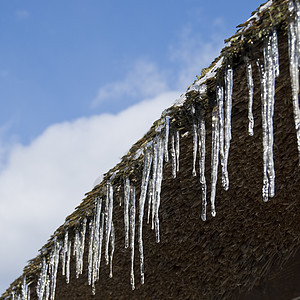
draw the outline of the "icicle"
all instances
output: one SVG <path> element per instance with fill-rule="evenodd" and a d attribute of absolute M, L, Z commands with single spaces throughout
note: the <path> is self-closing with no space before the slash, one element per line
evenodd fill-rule
<path fill-rule="evenodd" d="M 132 290 L 136 289 L 135 288 L 134 268 L 134 254 L 135 234 L 135 187 L 131 187 L 130 192 L 130 238 L 131 258 L 131 282 Z"/>
<path fill-rule="evenodd" d="M 101 260 L 102 248 L 103 241 L 104 235 L 104 213 L 102 213 L 101 216 L 101 222 L 100 233 L 99 248 L 98 265 L 97 264 L 98 269 L 96 271 L 97 275 L 96 277 L 97 281 L 99 279 L 100 269 Z"/>
<path fill-rule="evenodd" d="M 55 298 L 56 280 L 58 267 L 59 259 L 59 254 L 61 247 L 60 243 L 58 242 L 56 237 L 55 237 L 53 246 L 52 251 L 50 255 L 49 268 L 50 277 L 51 287 L 50 300 L 54 300 Z"/>
<path fill-rule="evenodd" d="M 112 278 L 113 276 L 113 257 L 115 246 L 115 231 L 113 222 L 112 221 L 111 230 L 111 235 L 110 239 L 111 245 L 111 252 L 109 257 L 110 265 L 110 272 L 109 277 Z"/>
<path fill-rule="evenodd" d="M 23 278 L 23 281 L 21 287 L 21 296 L 22 300 L 28 300 L 28 285 L 26 283 L 26 274 Z"/>
<path fill-rule="evenodd" d="M 39 276 L 36 288 L 37 296 L 39 300 L 43 300 L 43 297 L 45 292 L 47 277 L 48 265 L 44 256 L 43 256 L 41 265 L 41 269 L 40 276 Z"/>
<path fill-rule="evenodd" d="M 106 209 L 107 207 L 106 216 L 106 224 L 105 233 L 106 239 L 105 252 L 105 256 L 106 264 L 109 264 L 109 242 L 111 234 L 112 219 L 113 207 L 113 188 L 110 182 L 108 182 L 107 185 L 107 197 L 106 202 L 107 200 Z"/>
<path fill-rule="evenodd" d="M 175 178 L 176 178 L 176 169 L 177 171 L 176 162 L 175 143 L 175 139 L 174 134 L 172 134 L 171 139 L 171 150 L 172 166 L 172 177 Z"/>
<path fill-rule="evenodd" d="M 215 204 L 216 188 L 218 171 L 219 149 L 219 123 L 218 110 L 215 108 L 212 112 L 212 144 L 211 165 L 211 213 L 214 218 L 216 215 Z"/>
<path fill-rule="evenodd" d="M 83 259 L 85 243 L 86 226 L 87 220 L 88 219 L 84 218 L 82 226 L 81 237 L 79 251 L 79 258 L 80 270 L 79 268 L 80 274 L 82 274 L 83 270 Z"/>
<path fill-rule="evenodd" d="M 154 225 L 156 237 L 156 242 L 158 243 L 160 242 L 159 223 L 159 216 L 160 198 L 161 188 L 163 173 L 163 162 L 164 152 L 163 141 L 161 137 L 159 137 L 158 140 L 158 152 L 157 157 L 158 155 L 157 168 L 157 172 L 155 186 L 154 203 L 155 203 L 154 207 L 155 207 L 154 213 L 155 211 Z"/>
<path fill-rule="evenodd" d="M 175 140 L 176 144 L 175 150 L 176 154 L 176 167 L 177 167 L 176 171 L 179 172 L 179 162 L 180 146 L 180 138 L 179 131 L 176 131 L 176 142 Z"/>
<path fill-rule="evenodd" d="M 92 219 L 89 225 L 89 243 L 88 260 L 88 284 L 91 285 L 92 281 L 93 262 L 93 247 L 94 231 L 95 223 Z M 95 215 L 94 218 L 95 220 Z"/>
<path fill-rule="evenodd" d="M 197 125 L 193 123 L 193 168 L 192 172 L 193 176 L 196 176 L 197 175 L 196 170 L 196 165 L 197 149 L 197 143 L 198 145 L 197 138 L 198 138 L 197 133 Z"/>
<path fill-rule="evenodd" d="M 220 159 L 222 170 L 222 186 L 224 187 L 226 183 L 226 175 L 225 177 L 226 170 L 224 160 L 224 91 L 222 86 L 217 85 L 216 90 L 216 94 L 218 106 L 219 126 L 219 145 Z"/>
<path fill-rule="evenodd" d="M 80 252 L 80 244 L 79 233 L 77 229 L 75 233 L 74 244 L 73 255 L 75 256 L 76 264 L 76 278 L 79 278 L 80 270 L 80 264 L 79 260 Z"/>
<path fill-rule="evenodd" d="M 48 300 L 50 295 L 50 280 L 48 275 L 47 275 L 45 293 L 45 300 Z"/>
<path fill-rule="evenodd" d="M 275 175 L 273 153 L 273 117 L 274 113 L 275 91 L 275 77 L 279 75 L 277 36 L 275 30 L 272 35 L 270 35 L 266 41 L 266 44 L 263 50 L 264 60 L 264 66 L 258 63 L 260 73 L 261 83 L 262 114 L 263 161 L 263 182 L 262 195 L 264 201 L 268 201 L 269 197 L 273 197 L 275 194 Z"/>
<path fill-rule="evenodd" d="M 130 181 L 127 177 L 125 180 L 124 189 L 124 218 L 125 236 L 125 248 L 128 248 L 129 244 L 129 205 L 130 187 Z"/>
<path fill-rule="evenodd" d="M 30 291 L 30 287 L 31 286 L 27 285 L 27 300 L 30 300 L 30 293 L 31 295 Z"/>
<path fill-rule="evenodd" d="M 290 72 L 292 95 L 293 110 L 295 127 L 296 131 L 298 152 L 299 162 L 300 167 L 300 121 L 299 94 L 299 75 L 300 53 L 300 18 L 299 13 L 300 9 L 300 5 L 296 0 L 294 4 L 294 2 L 290 1 L 289 8 L 290 12 L 294 12 L 295 16 L 293 20 L 292 18 L 289 23 L 288 38 L 289 50 Z"/>
<path fill-rule="evenodd" d="M 66 270 L 66 281 L 67 285 L 69 283 L 70 275 L 70 266 L 71 250 L 71 241 L 69 241 L 68 244 L 67 255 Z"/>
<path fill-rule="evenodd" d="M 206 195 L 207 188 L 206 184 L 205 171 L 205 142 L 206 134 L 205 125 L 205 121 L 204 116 L 200 121 L 199 132 L 198 130 L 199 140 L 199 169 L 200 179 L 202 194 L 202 210 L 201 217 L 204 222 L 206 219 L 206 208 L 207 204 Z"/>
<path fill-rule="evenodd" d="M 225 114 L 224 127 L 224 171 L 222 175 L 222 180 L 223 186 L 226 191 L 229 189 L 228 168 L 228 164 L 229 152 L 231 137 L 231 119 L 232 99 L 233 77 L 233 72 L 232 68 L 228 65 L 225 72 L 225 111 L 224 116 Z"/>
<path fill-rule="evenodd" d="M 165 121 L 165 141 L 164 148 L 165 162 L 168 162 L 169 161 L 168 148 L 169 130 L 169 116 L 166 116 Z"/>
<path fill-rule="evenodd" d="M 248 129 L 249 135 L 252 136 L 254 135 L 254 130 L 253 132 L 254 126 L 253 107 L 253 99 L 254 87 L 252 73 L 252 66 L 248 59 L 246 59 L 246 68 L 247 80 L 249 97 L 248 106 L 248 122 L 249 120 Z"/>
<path fill-rule="evenodd" d="M 158 155 L 158 143 L 160 139 L 160 137 L 157 137 L 156 139 L 156 143 L 153 144 L 153 156 L 152 179 L 151 194 L 151 198 L 148 200 L 151 200 L 152 212 L 152 227 L 151 225 L 152 231 L 154 228 L 155 208 L 156 202 L 156 188 L 157 178 L 158 160 L 159 160 Z M 148 210 L 148 214 L 149 214 L 149 210 Z M 150 208 L 150 205 L 149 207 L 148 209 Z"/>
<path fill-rule="evenodd" d="M 141 284 L 144 284 L 144 263 L 143 244 L 142 235 L 143 225 L 144 209 L 147 192 L 148 185 L 151 168 L 152 160 L 152 155 L 150 151 L 146 151 L 144 161 L 144 166 L 142 176 L 142 180 L 140 196 L 139 201 L 139 235 L 138 240 L 140 256 L 140 266 L 141 280 Z"/>
<path fill-rule="evenodd" d="M 67 230 L 65 231 L 64 242 L 62 252 L 62 275 L 65 276 L 65 269 L 66 259 L 66 255 L 68 248 L 68 232 Z"/>

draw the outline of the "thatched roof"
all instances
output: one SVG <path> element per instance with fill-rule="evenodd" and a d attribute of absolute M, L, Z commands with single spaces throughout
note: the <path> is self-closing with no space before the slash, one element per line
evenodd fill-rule
<path fill-rule="evenodd" d="M 47 275 L 51 293 L 58 299 L 88 299 L 92 298 L 137 299 L 151 298 L 158 299 L 174 298 L 183 299 L 240 299 L 254 298 L 286 299 L 300 295 L 299 286 L 291 284 L 299 278 L 299 267 L 300 227 L 300 185 L 297 134 L 295 130 L 293 100 L 296 94 L 292 94 L 290 70 L 289 41 L 291 37 L 288 33 L 291 22 L 297 21 L 296 12 L 299 7 L 299 1 L 278 0 L 269 2 L 259 8 L 228 42 L 221 54 L 188 89 L 186 93 L 155 122 L 147 134 L 137 142 L 115 167 L 106 174 L 103 181 L 92 190 L 43 247 L 40 255 L 31 261 L 24 269 L 24 274 L 14 282 L 0 299 L 12 299 L 14 295 L 20 295 L 30 288 L 30 299 L 37 299 L 36 286 L 40 292 L 47 287 Z M 231 140 L 228 164 L 229 188 L 226 192 L 222 186 L 222 177 L 226 177 L 219 164 L 215 198 L 216 214 L 215 218 L 210 202 L 214 178 L 211 174 L 217 165 L 211 164 L 212 152 L 219 158 L 219 150 L 223 148 L 217 135 L 221 133 L 219 88 L 225 87 L 225 104 L 230 93 L 230 82 L 225 82 L 224 75 L 232 70 L 233 76 L 231 126 Z M 267 127 L 267 132 L 262 129 L 265 124 L 262 115 L 264 94 L 272 100 L 271 78 L 276 70 L 275 36 L 278 41 L 279 65 L 280 74 L 275 79 L 275 101 L 273 123 L 274 147 L 262 145 L 271 136 L 272 128 Z M 95 297 L 92 293 L 88 278 L 97 266 L 95 259 L 99 253 L 98 245 L 95 241 L 101 238 L 101 222 L 104 222 L 102 254 L 99 280 L 95 281 Z M 248 134 L 249 81 L 247 81 L 247 68 L 252 65 L 254 136 Z M 147 222 L 148 202 L 152 191 L 156 196 L 152 198 L 161 202 L 154 205 L 155 232 Z M 140 244 L 138 239 L 142 223 L 145 282 L 141 285 L 140 266 Z M 267 186 L 267 196 L 262 194 L 264 173 L 268 182 L 272 186 L 272 157 L 275 165 L 275 194 L 272 198 L 272 188 Z M 67 261 L 69 240 L 71 241 L 70 274 L 69 284 L 62 273 L 64 256 Z M 127 203 L 129 208 L 128 220 L 131 225 L 135 214 L 135 224 L 129 228 L 129 247 L 125 249 L 126 232 L 125 228 Z M 106 242 L 109 257 L 114 252 L 112 260 L 113 276 L 110 279 L 110 265 L 105 263 Z M 164 171 L 160 189 L 159 179 L 153 190 L 151 184 L 153 176 L 160 176 L 159 168 Z M 149 175 L 150 180 L 145 198 L 143 184 Z M 169 161 L 160 151 L 166 144 L 169 156 Z M 197 137 L 200 141 L 200 152 L 194 152 Z M 204 177 L 206 181 L 207 212 L 205 217 L 205 190 Z M 270 80 L 266 86 L 261 85 L 263 76 Z M 278 281 L 284 293 L 275 292 Z M 202 126 L 206 123 L 206 135 L 201 135 Z M 156 156 L 158 160 L 157 171 L 153 171 Z M 267 53 L 268 42 L 273 47 L 271 53 Z M 178 138 L 180 152 L 174 150 Z M 205 164 L 200 162 L 205 148 Z M 139 223 L 141 211 L 144 211 L 143 222 Z M 81 274 L 80 255 L 83 255 L 83 266 Z M 131 196 L 127 197 L 128 186 L 130 182 Z M 268 62 L 273 67 L 268 76 Z M 264 170 L 263 158 L 266 158 L 266 174 Z M 135 290 L 133 290 L 131 279 L 135 279 Z M 284 284 L 284 278 L 289 279 L 289 285 Z M 224 164 L 222 153 L 219 161 Z M 136 239 L 132 239 L 134 227 Z M 102 211 L 97 207 L 102 202 Z M 86 224 L 86 235 L 82 233 Z M 267 55 L 273 55 L 270 62 Z M 132 197 L 135 188 L 136 199 Z"/>

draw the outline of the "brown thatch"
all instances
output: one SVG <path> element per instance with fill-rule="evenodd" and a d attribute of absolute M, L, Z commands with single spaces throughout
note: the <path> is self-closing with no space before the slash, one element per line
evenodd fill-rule
<path fill-rule="evenodd" d="M 94 198 L 102 194 L 105 201 L 106 182 L 113 174 L 114 197 L 116 203 L 123 195 L 123 182 L 126 177 L 136 186 L 138 200 L 142 178 L 143 154 L 135 160 L 134 154 L 155 136 L 157 127 L 163 122 L 166 113 L 170 116 L 171 127 L 180 131 L 180 168 L 176 178 L 172 178 L 172 166 L 170 161 L 164 165 L 160 210 L 161 242 L 156 244 L 154 233 L 144 219 L 143 235 L 145 260 L 145 284 L 141 286 L 139 276 L 139 258 L 137 242 L 135 259 L 136 289 L 132 292 L 130 282 L 130 250 L 124 248 L 123 206 L 115 204 L 113 214 L 116 239 L 113 263 L 113 277 L 109 279 L 109 266 L 101 263 L 100 280 L 96 282 L 96 295 L 92 296 L 87 277 L 87 249 L 84 255 L 84 270 L 77 280 L 75 274 L 75 259 L 72 254 L 70 283 L 66 284 L 59 264 L 56 289 L 56 299 L 149 299 L 289 299 L 300 296 L 300 182 L 297 143 L 294 123 L 289 68 L 287 21 L 290 16 L 287 10 L 287 0 L 279 0 L 259 13 L 260 18 L 247 28 L 248 23 L 243 24 L 243 30 L 229 40 L 231 44 L 223 50 L 222 55 L 228 59 L 233 69 L 232 139 L 230 148 L 229 169 L 230 189 L 224 192 L 221 183 L 221 172 L 219 167 L 216 202 L 217 216 L 213 218 L 208 205 L 208 219 L 204 223 L 201 219 L 201 187 L 198 176 L 192 177 L 193 147 L 191 105 L 206 118 L 206 176 L 208 192 L 210 196 L 211 124 L 212 111 L 216 104 L 215 95 L 216 82 L 223 83 L 223 65 L 212 79 L 207 74 L 213 66 L 203 72 L 208 89 L 204 95 L 189 88 L 183 105 L 170 108 L 142 139 L 135 144 L 130 151 L 114 169 L 108 172 L 103 182 L 91 191 L 73 214 L 66 218 L 66 223 L 55 232 L 54 236 L 63 241 L 66 228 L 71 238 L 85 217 L 91 221 L 94 211 Z M 276 81 L 274 121 L 274 156 L 276 176 L 276 195 L 264 204 L 261 193 L 262 187 L 263 162 L 260 76 L 256 64 L 257 57 L 261 59 L 265 36 L 275 29 L 278 35 L 280 74 Z M 255 119 L 254 136 L 248 136 L 248 91 L 244 56 L 249 58 L 253 68 L 254 94 L 253 114 Z M 40 271 L 41 255 L 31 261 L 24 271 L 27 277 L 27 283 L 31 281 L 31 299 L 37 299 L 35 287 Z M 20 288 L 23 275 L 11 285 L 2 298 L 9 296 L 12 290 Z M 43 248 L 43 255 L 48 256 L 53 243 L 53 237 Z M 89 240 L 89 231 L 85 241 Z"/>

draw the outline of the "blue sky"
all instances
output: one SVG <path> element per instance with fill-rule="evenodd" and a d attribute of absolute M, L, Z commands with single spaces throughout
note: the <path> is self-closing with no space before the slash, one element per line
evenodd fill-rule
<path fill-rule="evenodd" d="M 228 1 L 174 0 L 132 1 L 70 0 L 60 1 L 16 0 L 10 1 L 0 0 L 0 210 L 1 228 L 11 228 L 0 232 L 1 245 L 5 245 L 0 253 L 0 294 L 20 274 L 27 260 L 35 256 L 38 250 L 52 233 L 81 200 L 85 192 L 92 188 L 96 178 L 113 166 L 135 141 L 143 135 L 164 108 L 171 104 L 218 54 L 223 45 L 223 40 L 236 32 L 235 26 L 245 21 L 262 2 L 252 0 L 246 1 Z"/>

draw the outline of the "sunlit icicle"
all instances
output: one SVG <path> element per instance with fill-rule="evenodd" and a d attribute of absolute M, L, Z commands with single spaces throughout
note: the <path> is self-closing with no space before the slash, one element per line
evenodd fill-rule
<path fill-rule="evenodd" d="M 163 161 L 164 153 L 163 140 L 160 136 L 158 139 L 158 153 L 157 172 L 155 186 L 155 195 L 154 199 L 155 203 L 155 214 L 154 223 L 156 238 L 156 242 L 159 243 L 160 241 L 160 236 L 159 215 L 160 201 L 161 187 L 163 175 Z"/>
<path fill-rule="evenodd" d="M 173 133 L 171 136 L 171 149 L 170 153 L 171 151 L 172 167 L 172 177 L 175 178 L 176 178 L 177 169 L 176 165 L 176 161 L 175 144 L 175 138 Z"/>
<path fill-rule="evenodd" d="M 152 220 L 151 225 L 152 231 L 154 228 L 155 211 L 156 199 L 156 188 L 157 178 L 158 160 L 159 160 L 158 155 L 158 142 L 160 139 L 160 137 L 156 137 L 156 141 L 157 142 L 153 143 L 153 161 L 152 172 L 152 176 L 151 195 L 150 193 L 151 198 L 148 200 L 151 200 L 151 206 L 148 207 L 148 215 L 150 207 L 152 207 Z"/>
<path fill-rule="evenodd" d="M 142 176 L 142 180 L 140 196 L 139 201 L 139 233 L 138 240 L 140 256 L 140 267 L 141 279 L 141 283 L 144 284 L 144 260 L 143 241 L 143 237 L 142 233 L 143 229 L 143 225 L 144 209 L 148 186 L 151 168 L 152 160 L 152 155 L 150 151 L 146 151 L 144 159 L 144 164 Z"/>
<path fill-rule="evenodd" d="M 21 296 L 22 300 L 28 300 L 28 285 L 26 283 L 26 274 L 23 278 L 23 281 L 21 285 Z"/>
<path fill-rule="evenodd" d="M 299 74 L 300 52 L 300 4 L 296 1 L 297 2 L 290 1 L 289 5 L 289 9 L 292 14 L 294 11 L 294 18 L 290 20 L 289 24 L 288 35 L 289 54 L 290 68 L 290 75 L 292 94 L 292 98 L 294 119 L 297 141 L 298 152 L 299 162 L 300 167 L 300 121 L 299 94 Z"/>
<path fill-rule="evenodd" d="M 71 241 L 69 240 L 68 244 L 67 255 L 66 270 L 66 281 L 67 285 L 69 283 L 70 275 L 70 267 L 71 251 Z"/>
<path fill-rule="evenodd" d="M 88 260 L 88 284 L 91 285 L 92 281 L 93 262 L 93 241 L 94 237 L 95 221 L 95 217 L 94 215 L 94 219 L 90 221 L 89 226 L 89 243 Z"/>
<path fill-rule="evenodd" d="M 62 253 L 62 275 L 65 276 L 65 271 L 66 259 L 66 255 L 68 248 L 68 230 L 66 230 L 65 233 L 63 246 Z"/>
<path fill-rule="evenodd" d="M 196 170 L 196 165 L 197 151 L 197 147 L 198 143 L 197 138 L 198 140 L 197 127 L 197 126 L 194 122 L 193 124 L 193 167 L 192 172 L 193 176 L 196 176 L 197 175 Z"/>
<path fill-rule="evenodd" d="M 41 267 L 41 271 L 39 276 L 36 288 L 37 296 L 39 300 L 43 300 L 43 297 L 45 292 L 47 276 L 48 269 L 48 265 L 46 261 L 46 259 L 43 255 L 42 260 Z"/>
<path fill-rule="evenodd" d="M 229 151 L 231 138 L 231 121 L 232 99 L 233 77 L 233 71 L 230 65 L 228 65 L 225 71 L 225 99 L 224 120 L 224 171 L 222 175 L 222 180 L 223 188 L 226 190 L 230 189 L 229 188 L 228 167 Z"/>
<path fill-rule="evenodd" d="M 111 251 L 109 256 L 110 266 L 110 272 L 109 277 L 112 278 L 113 276 L 113 258 L 115 247 L 115 231 L 113 222 L 112 221 L 111 230 L 111 235 L 110 239 L 111 247 Z"/>
<path fill-rule="evenodd" d="M 177 167 L 176 171 L 179 172 L 179 163 L 180 147 L 180 136 L 179 131 L 176 131 L 176 138 L 175 143 L 176 143 L 175 147 L 176 159 L 176 169 Z"/>
<path fill-rule="evenodd" d="M 55 236 L 54 242 L 51 253 L 50 252 L 49 271 L 50 275 L 51 287 L 50 300 L 54 300 L 55 298 L 56 280 L 58 267 L 59 261 L 59 255 L 61 247 L 60 243 L 58 242 L 56 237 Z"/>
<path fill-rule="evenodd" d="M 202 208 L 201 217 L 204 222 L 206 219 L 206 209 L 207 203 L 206 194 L 207 190 L 205 174 L 205 157 L 206 153 L 205 148 L 206 133 L 205 124 L 205 120 L 203 116 L 200 121 L 198 133 L 199 137 L 199 167 L 200 179 L 202 195 Z"/>
<path fill-rule="evenodd" d="M 106 200 L 108 204 L 106 213 L 107 215 L 106 220 L 106 224 L 105 231 L 106 229 L 105 235 L 106 239 L 105 250 L 105 256 L 106 264 L 109 264 L 109 242 L 111 234 L 112 219 L 113 209 L 113 188 L 110 182 L 108 182 L 107 185 L 107 196 Z"/>
<path fill-rule="evenodd" d="M 267 171 L 268 150 L 267 135 L 267 96 L 266 92 L 267 88 L 266 76 L 265 72 L 264 67 L 258 60 L 257 63 L 259 69 L 261 86 L 262 115 L 262 131 L 263 153 L 263 181 L 262 194 L 264 201 L 268 201 L 269 187 L 269 181 Z"/>
<path fill-rule="evenodd" d="M 224 187 L 226 183 L 226 177 L 225 175 L 226 171 L 224 161 L 224 88 L 218 85 L 216 87 L 216 94 L 218 106 L 219 127 L 219 145 L 220 161 L 222 169 L 222 186 Z"/>
<path fill-rule="evenodd" d="M 166 116 L 165 119 L 165 133 L 164 148 L 165 162 L 168 162 L 169 161 L 168 148 L 169 132 L 169 116 Z"/>
<path fill-rule="evenodd" d="M 248 131 L 250 136 L 253 136 L 254 134 L 254 126 L 253 107 L 253 99 L 254 87 L 252 73 L 252 66 L 248 58 L 246 61 L 246 72 L 247 76 L 248 92 L 249 96 L 248 105 Z"/>
<path fill-rule="evenodd" d="M 219 123 L 218 110 L 216 107 L 212 112 L 212 139 L 211 170 L 211 214 L 214 218 L 216 216 L 215 201 L 216 193 L 217 177 L 218 173 L 219 151 Z"/>
<path fill-rule="evenodd" d="M 96 280 L 99 280 L 100 270 L 101 261 L 102 251 L 102 247 L 104 235 L 104 213 L 101 213 L 101 222 L 100 231 L 99 246 L 98 261 L 96 273 Z"/>
<path fill-rule="evenodd" d="M 30 286 L 28 284 L 27 286 L 27 300 L 30 300 L 30 294 L 31 294 L 30 290 Z"/>
<path fill-rule="evenodd" d="M 275 175 L 273 153 L 273 121 L 275 97 L 275 79 L 279 74 L 279 66 L 277 38 L 276 30 L 267 39 L 263 50 L 264 60 L 264 68 L 260 66 L 261 87 L 262 93 L 262 117 L 263 139 L 263 166 L 264 173 L 262 193 L 264 201 L 268 201 L 268 198 L 275 196 Z"/>
<path fill-rule="evenodd" d="M 134 266 L 134 254 L 135 234 L 135 216 L 136 212 L 135 203 L 135 187 L 132 186 L 130 190 L 130 239 L 131 259 L 131 274 L 130 278 L 132 289 L 133 290 L 135 289 L 135 285 Z"/>
<path fill-rule="evenodd" d="M 82 274 L 83 270 L 83 260 L 85 244 L 85 240 L 86 228 L 87 219 L 85 217 L 83 220 L 81 233 L 80 234 L 80 238 L 79 255 L 79 274 Z"/>
<path fill-rule="evenodd" d="M 45 290 L 45 300 L 48 300 L 50 295 L 50 279 L 48 275 L 47 276 Z"/>
<path fill-rule="evenodd" d="M 130 181 L 127 177 L 125 180 L 124 187 L 124 219 L 125 237 L 125 248 L 128 248 L 129 244 L 129 206 L 130 188 Z"/>

